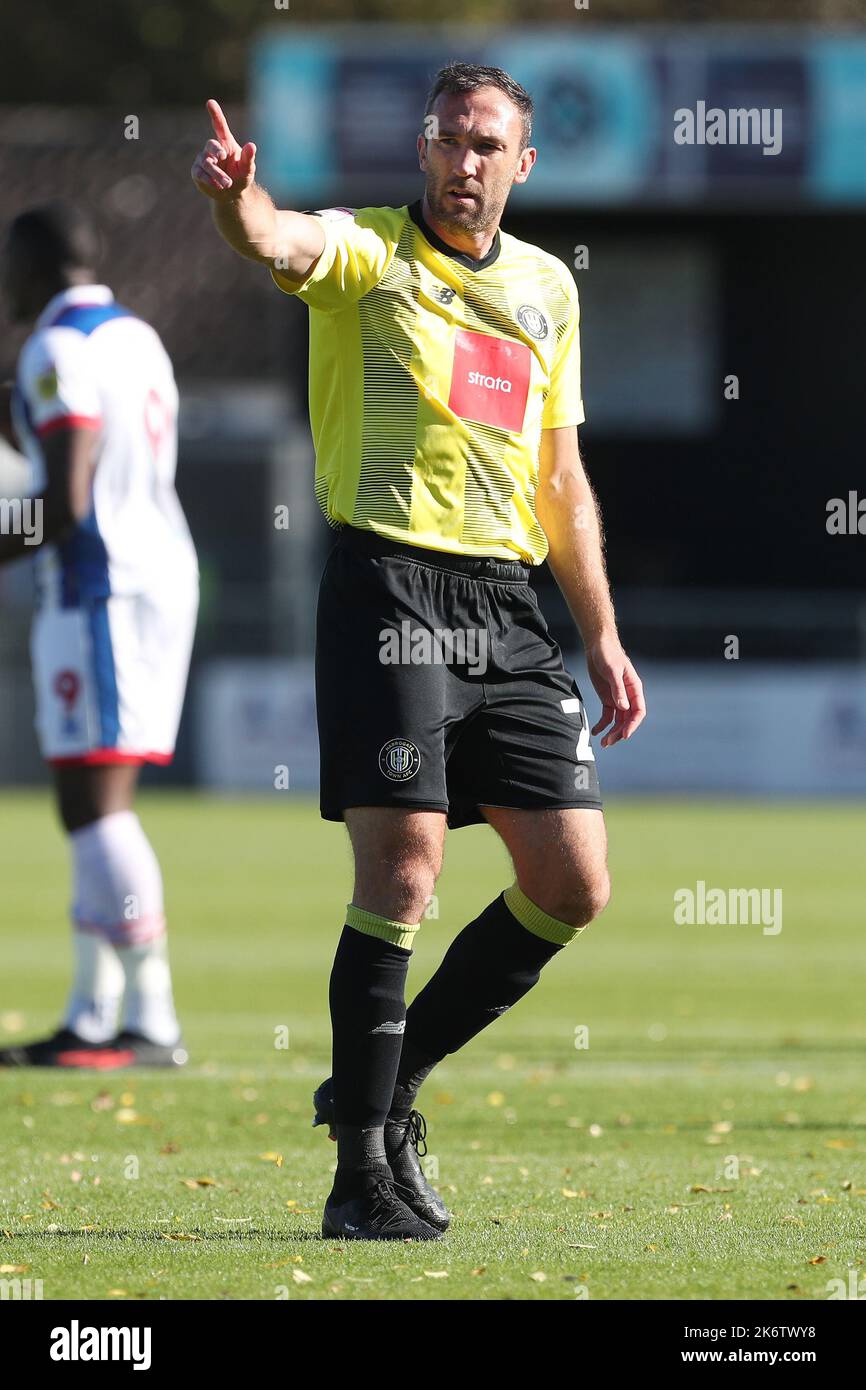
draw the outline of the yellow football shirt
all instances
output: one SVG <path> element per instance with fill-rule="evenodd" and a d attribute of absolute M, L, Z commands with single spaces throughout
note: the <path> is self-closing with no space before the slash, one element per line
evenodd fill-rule
<path fill-rule="evenodd" d="M 325 247 L 311 274 L 300 283 L 273 269 L 277 287 L 303 300 L 310 309 L 309 405 L 316 460 L 316 498 L 332 526 L 347 524 L 402 542 L 440 551 L 542 562 L 549 548 L 534 511 L 541 429 L 577 425 L 585 419 L 581 395 L 578 296 L 572 275 L 560 259 L 500 231 L 486 257 L 477 261 L 447 246 L 423 220 L 420 201 L 412 206 L 322 210 Z"/>

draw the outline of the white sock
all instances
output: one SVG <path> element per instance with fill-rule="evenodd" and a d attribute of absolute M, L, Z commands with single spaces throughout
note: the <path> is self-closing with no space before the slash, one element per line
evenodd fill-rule
<path fill-rule="evenodd" d="M 124 973 L 113 946 L 96 933 L 75 929 L 73 937 L 75 972 L 65 1016 L 65 1026 L 87 1041 L 97 1043 L 108 1041 L 116 1034 L 119 1010 L 124 988 Z"/>
<path fill-rule="evenodd" d="M 73 835 L 76 869 L 76 894 L 73 915 L 80 928 L 99 934 L 113 946 L 125 977 L 123 1026 L 167 1047 L 179 1040 L 180 1032 L 174 1008 L 166 944 L 162 878 L 157 858 L 134 811 L 124 811 L 103 817 Z"/>
<path fill-rule="evenodd" d="M 126 993 L 124 1001 L 124 1027 L 161 1045 L 172 1046 L 180 1039 L 180 1030 L 174 1008 L 166 937 L 165 933 L 145 945 L 139 945 L 122 948 L 119 953 L 126 976 Z"/>

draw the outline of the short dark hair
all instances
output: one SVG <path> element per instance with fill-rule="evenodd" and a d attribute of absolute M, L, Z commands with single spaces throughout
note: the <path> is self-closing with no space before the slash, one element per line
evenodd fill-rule
<path fill-rule="evenodd" d="M 529 145 L 532 130 L 533 102 L 531 96 L 520 84 L 501 68 L 472 63 L 451 62 L 439 71 L 429 92 L 425 108 L 425 116 L 429 115 L 436 100 L 441 93 L 455 94 L 471 92 L 487 86 L 496 87 L 505 94 L 520 111 L 523 126 L 521 151 Z"/>
<path fill-rule="evenodd" d="M 8 234 L 10 244 L 21 247 L 33 267 L 41 271 L 95 270 L 100 258 L 100 239 L 94 224 L 81 209 L 71 204 L 57 201 L 45 205 L 29 209 L 18 215 L 11 223 Z"/>

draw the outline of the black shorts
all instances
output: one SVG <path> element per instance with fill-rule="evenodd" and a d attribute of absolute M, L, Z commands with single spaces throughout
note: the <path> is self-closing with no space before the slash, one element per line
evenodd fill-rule
<path fill-rule="evenodd" d="M 321 815 L 328 820 L 342 820 L 346 807 L 376 806 L 445 811 L 452 828 L 483 821 L 481 805 L 528 809 L 602 807 L 586 713 L 575 681 L 565 670 L 559 647 L 551 637 L 529 581 L 530 567 L 515 561 L 456 556 L 392 542 L 348 526 L 341 531 L 322 575 L 317 616 L 316 684 L 321 763 Z"/>

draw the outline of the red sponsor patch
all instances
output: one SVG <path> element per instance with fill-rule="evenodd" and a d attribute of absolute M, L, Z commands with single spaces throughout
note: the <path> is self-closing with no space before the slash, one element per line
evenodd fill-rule
<path fill-rule="evenodd" d="M 522 432 L 529 388 L 531 365 L 531 351 L 526 344 L 458 328 L 456 333 L 449 408 L 460 417 L 515 432 Z"/>

